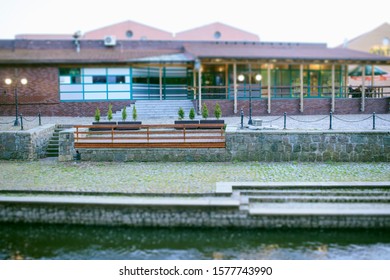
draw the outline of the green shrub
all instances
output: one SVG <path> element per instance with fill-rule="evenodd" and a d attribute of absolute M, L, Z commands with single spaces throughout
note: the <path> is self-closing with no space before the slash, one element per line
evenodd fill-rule
<path fill-rule="evenodd" d="M 218 102 L 217 102 L 215 106 L 214 114 L 217 119 L 219 119 L 222 115 L 222 111 L 220 106 Z"/>
<path fill-rule="evenodd" d="M 205 119 L 207 119 L 209 114 L 208 111 L 207 105 L 204 103 L 202 109 L 202 117 Z"/>
<path fill-rule="evenodd" d="M 95 116 L 94 117 L 96 122 L 99 122 L 100 120 L 100 112 L 99 108 L 96 108 L 95 112 Z"/>
<path fill-rule="evenodd" d="M 182 107 L 180 107 L 178 111 L 178 116 L 179 120 L 182 120 L 184 117 L 185 113 Z"/>
<path fill-rule="evenodd" d="M 124 122 L 127 118 L 126 106 L 125 106 L 122 111 L 122 119 Z"/>
<path fill-rule="evenodd" d="M 110 121 L 111 121 L 113 117 L 112 112 L 112 106 L 113 105 L 109 104 L 109 107 L 107 115 L 107 119 Z"/>
<path fill-rule="evenodd" d="M 132 113 L 132 117 L 135 122 L 137 119 L 137 112 L 135 104 L 133 106 Z"/>
<path fill-rule="evenodd" d="M 189 119 L 192 120 L 195 118 L 195 112 L 194 108 L 191 108 L 189 114 Z"/>

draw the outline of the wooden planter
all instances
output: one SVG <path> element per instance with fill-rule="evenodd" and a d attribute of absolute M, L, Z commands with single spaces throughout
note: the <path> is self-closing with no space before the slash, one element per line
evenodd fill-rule
<path fill-rule="evenodd" d="M 174 124 L 177 125 L 197 125 L 199 124 L 199 120 L 175 120 Z M 195 126 L 192 128 L 185 128 L 188 129 L 197 129 L 197 127 Z M 178 129 L 182 129 L 180 128 L 175 128 Z"/>
<path fill-rule="evenodd" d="M 139 130 L 142 123 L 141 121 L 119 121 L 118 124 L 118 128 L 117 126 L 116 130 Z"/>
<path fill-rule="evenodd" d="M 200 124 L 224 124 L 224 120 L 200 120 Z M 209 126 L 211 127 L 203 127 L 201 128 L 214 129 L 220 129 L 220 128 Z"/>
<path fill-rule="evenodd" d="M 102 127 L 100 126 L 115 125 L 118 123 L 116 122 L 94 122 L 91 124 L 95 127 L 88 129 L 91 131 L 108 131 L 112 129 L 107 127 Z"/>

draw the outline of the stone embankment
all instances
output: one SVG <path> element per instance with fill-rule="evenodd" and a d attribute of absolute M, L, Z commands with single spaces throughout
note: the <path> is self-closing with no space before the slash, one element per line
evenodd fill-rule
<path fill-rule="evenodd" d="M 141 194 L 131 195 L 118 193 L 109 195 L 66 193 L 59 194 L 51 193 L 37 193 L 33 195 L 12 191 L 4 192 L 0 199 L 0 222 L 48 223 L 55 224 L 110 225 L 115 225 L 162 227 L 231 227 L 254 228 L 390 228 L 390 182 L 380 182 L 378 183 L 294 183 L 218 183 L 214 194 L 181 195 Z"/>

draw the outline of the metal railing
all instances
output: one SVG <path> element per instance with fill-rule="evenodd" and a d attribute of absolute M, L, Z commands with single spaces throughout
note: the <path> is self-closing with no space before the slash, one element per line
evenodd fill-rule
<path fill-rule="evenodd" d="M 172 125 L 166 124 L 164 125 L 79 125 L 75 126 L 75 148 L 225 148 L 225 135 L 224 124 L 188 124 Z"/>

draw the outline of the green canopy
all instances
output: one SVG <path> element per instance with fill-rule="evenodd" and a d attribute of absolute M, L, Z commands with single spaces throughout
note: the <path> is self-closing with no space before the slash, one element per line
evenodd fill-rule
<path fill-rule="evenodd" d="M 351 76 L 362 76 L 362 68 L 363 67 L 359 66 L 354 69 L 350 71 L 348 75 Z M 387 74 L 387 72 L 378 67 L 375 66 L 374 69 L 374 75 L 377 76 Z M 371 76 L 372 74 L 372 66 L 366 65 L 365 68 L 365 75 L 367 76 Z"/>

